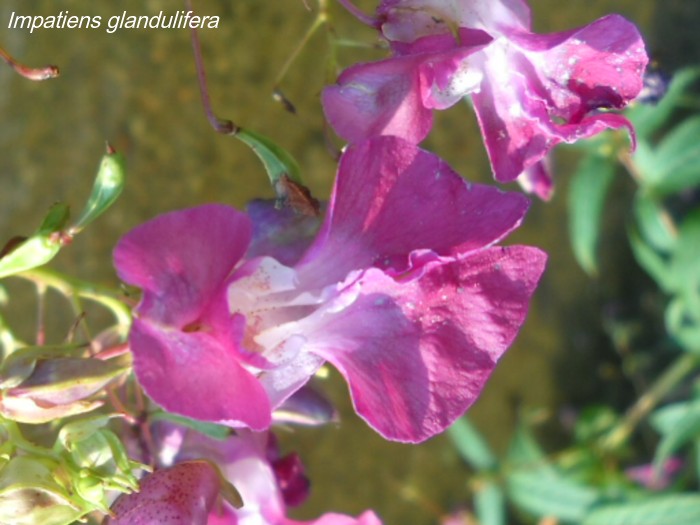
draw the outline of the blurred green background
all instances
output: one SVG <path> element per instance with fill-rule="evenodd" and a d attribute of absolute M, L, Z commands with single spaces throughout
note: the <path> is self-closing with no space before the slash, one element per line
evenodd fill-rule
<path fill-rule="evenodd" d="M 32 233 L 53 201 L 69 202 L 77 212 L 86 199 L 106 140 L 127 156 L 128 180 L 125 192 L 115 206 L 60 253 L 53 266 L 72 275 L 110 285 L 118 285 L 111 264 L 111 250 L 118 238 L 132 227 L 163 211 L 215 201 L 242 207 L 252 198 L 274 196 L 258 159 L 242 143 L 211 131 L 201 107 L 189 36 L 187 30 L 123 29 L 108 35 L 103 21 L 113 15 L 172 13 L 185 7 L 175 0 L 97 2 L 86 0 L 1 0 L 0 5 L 0 46 L 28 65 L 58 64 L 62 75 L 56 80 L 33 84 L 2 65 L 0 73 L 0 244 L 15 235 Z M 566 438 L 564 419 L 581 404 L 603 400 L 624 407 L 631 398 L 603 326 L 610 309 L 623 314 L 644 298 L 638 293 L 642 272 L 630 269 L 631 258 L 614 227 L 604 237 L 603 278 L 592 283 L 575 264 L 570 251 L 566 223 L 566 187 L 573 157 L 567 153 L 555 157 L 556 195 L 551 203 L 534 202 L 523 228 L 507 241 L 538 245 L 550 253 L 550 263 L 523 330 L 470 414 L 498 451 L 505 447 L 520 407 L 542 407 L 546 440 L 554 446 Z M 323 28 L 313 37 L 280 85 L 298 111 L 294 116 L 271 97 L 275 79 L 290 53 L 315 18 L 315 0 L 285 0 L 197 0 L 194 7 L 199 15 L 220 15 L 219 28 L 200 32 L 212 100 L 217 113 L 273 139 L 298 159 L 305 180 L 317 197 L 328 198 L 336 165 L 326 146 L 319 94 L 336 72 L 328 69 L 329 35 Z M 328 510 L 351 513 L 374 507 L 387 524 L 430 524 L 467 501 L 467 473 L 444 435 L 416 447 L 385 442 L 351 413 L 345 385 L 334 374 L 326 387 L 342 411 L 342 426 L 279 432 L 282 449 L 300 451 L 313 483 L 311 499 L 295 515 L 308 519 Z M 564 31 L 616 11 L 633 20 L 643 31 L 651 57 L 667 72 L 700 60 L 700 3 L 695 0 L 531 0 L 536 32 Z M 446 158 L 465 178 L 494 184 L 472 111 L 464 104 L 437 115 L 436 126 L 425 146 Z M 375 32 L 360 25 L 330 0 L 331 22 L 337 37 L 367 44 L 367 48 L 339 48 L 339 66 L 379 58 Z M 72 15 L 102 15 L 102 29 L 40 29 L 33 32 L 6 28 L 11 14 L 55 16 L 64 9 Z M 33 324 L 32 300 L 23 298 L 23 287 L 9 283 L 10 299 L 2 311 L 31 334 Z M 65 333 L 72 320 L 59 310 L 50 313 L 56 336 Z M 623 180 L 614 191 L 623 200 L 628 193 Z M 370 12 L 375 3 L 358 0 L 357 5 Z"/>

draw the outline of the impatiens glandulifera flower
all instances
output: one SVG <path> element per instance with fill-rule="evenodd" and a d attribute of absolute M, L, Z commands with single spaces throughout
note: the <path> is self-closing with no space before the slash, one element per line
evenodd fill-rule
<path fill-rule="evenodd" d="M 129 338 L 136 376 L 150 397 L 169 411 L 197 419 L 261 430 L 270 426 L 271 412 L 306 383 L 326 361 L 336 367 L 347 380 L 356 412 L 386 439 L 418 443 L 444 430 L 475 401 L 494 367 L 513 340 L 525 318 L 531 296 L 543 270 L 546 256 L 531 246 L 493 246 L 520 224 L 529 204 L 524 196 L 465 182 L 441 159 L 398 137 L 379 137 L 351 146 L 342 156 L 327 215 L 312 245 L 292 267 L 266 255 L 242 260 L 252 235 L 248 216 L 224 205 L 208 205 L 162 215 L 129 232 L 115 248 L 115 264 L 121 279 L 144 290 Z"/>
<path fill-rule="evenodd" d="M 664 462 L 659 468 L 652 464 L 641 465 L 625 469 L 625 475 L 631 480 L 650 490 L 658 491 L 666 489 L 677 476 L 684 466 L 684 462 L 679 457 L 671 457 Z"/>
<path fill-rule="evenodd" d="M 303 466 L 296 453 L 280 458 L 273 434 L 244 431 L 225 440 L 216 440 L 193 431 L 170 425 L 166 432 L 162 432 L 167 456 L 174 457 L 177 462 L 203 456 L 219 466 L 222 476 L 235 487 L 240 494 L 243 504 L 238 509 L 229 504 L 217 504 L 210 509 L 207 521 L 201 522 L 210 525 L 381 525 L 380 521 L 372 511 L 366 511 L 356 518 L 334 513 L 328 513 L 313 521 L 296 521 L 286 517 L 287 507 L 301 503 L 306 497 L 308 490 L 308 481 L 303 474 Z"/>
<path fill-rule="evenodd" d="M 183 462 L 169 468 L 158 470 L 141 479 L 139 492 L 119 497 L 112 507 L 113 518 L 108 517 L 104 520 L 105 525 L 207 525 L 209 512 L 215 507 L 222 488 L 235 495 L 235 490 L 223 479 L 217 467 L 211 462 L 201 460 Z"/>
<path fill-rule="evenodd" d="M 329 122 L 341 137 L 353 143 L 376 134 L 397 135 L 417 143 L 425 138 L 432 125 L 431 110 L 449 107 L 466 95 L 471 95 L 496 180 L 506 182 L 515 180 L 528 169 L 529 188 L 544 199 L 552 194 L 552 183 L 543 166 L 536 166 L 553 146 L 561 142 L 572 143 L 610 128 L 626 128 L 633 134 L 632 125 L 622 116 L 600 110 L 621 108 L 638 95 L 643 86 L 642 77 L 648 60 L 642 39 L 634 25 L 618 15 L 606 16 L 586 26 L 565 32 L 540 35 L 531 32 L 530 10 L 524 0 L 382 0 L 373 23 L 391 45 L 394 57 L 378 62 L 353 66 L 341 74 L 336 85 L 324 89 L 323 104 Z"/>

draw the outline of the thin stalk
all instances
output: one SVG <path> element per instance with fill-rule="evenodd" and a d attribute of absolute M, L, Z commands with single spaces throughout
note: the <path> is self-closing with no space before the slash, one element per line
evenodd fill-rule
<path fill-rule="evenodd" d="M 49 65 L 39 68 L 33 68 L 25 65 L 19 62 L 8 53 L 4 49 L 0 48 L 0 57 L 9 65 L 13 68 L 15 72 L 27 79 L 34 81 L 41 81 L 58 77 L 59 75 L 59 68 L 54 65 Z"/>
<path fill-rule="evenodd" d="M 283 79 L 286 75 L 294 61 L 297 59 L 301 52 L 319 28 L 328 22 L 327 4 L 325 0 L 319 0 L 319 10 L 313 22 L 297 45 L 287 59 L 276 77 L 273 84 L 273 98 L 282 103 L 289 112 L 296 113 L 295 107 L 286 97 L 280 89 L 280 85 Z"/>
<path fill-rule="evenodd" d="M 128 329 L 131 323 L 131 313 L 129 307 L 120 300 L 120 294 L 115 291 L 105 287 L 101 287 L 45 268 L 34 268 L 15 275 L 35 283 L 42 283 L 46 286 L 54 289 L 68 297 L 75 295 L 98 303 L 110 310 L 116 318 L 117 324 Z"/>
<path fill-rule="evenodd" d="M 644 418 L 688 375 L 700 366 L 700 355 L 693 353 L 684 353 L 660 376 L 647 392 L 643 394 L 627 412 L 622 420 L 602 439 L 601 446 L 603 450 L 614 450 L 625 442 Z"/>
<path fill-rule="evenodd" d="M 45 312 L 46 292 L 47 288 L 45 284 L 38 282 L 35 283 L 37 295 L 37 327 L 36 342 L 37 346 L 44 346 L 46 338 L 45 319 Z"/>
<path fill-rule="evenodd" d="M 214 114 L 208 92 L 208 88 L 205 69 L 201 51 L 201 47 L 197 30 L 191 26 L 191 39 L 193 50 L 202 103 L 206 116 L 214 130 L 219 133 L 229 135 L 237 135 L 241 129 L 231 120 L 219 118 Z M 192 5 L 191 0 L 185 0 L 186 10 L 194 12 Z"/>

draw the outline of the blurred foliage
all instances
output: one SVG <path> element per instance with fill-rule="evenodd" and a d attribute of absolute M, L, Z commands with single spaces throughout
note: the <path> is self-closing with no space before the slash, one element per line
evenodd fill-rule
<path fill-rule="evenodd" d="M 639 102 L 625 113 L 636 129 L 636 151 L 632 154 L 623 133 L 608 133 L 572 147 L 583 153 L 569 188 L 569 229 L 573 253 L 582 269 L 595 279 L 600 275 L 599 245 L 606 228 L 606 210 L 620 203 L 608 198 L 615 178 L 626 172 L 636 187 L 627 213 L 627 236 L 636 262 L 646 271 L 665 300 L 665 308 L 658 311 L 666 330 L 662 340 L 648 345 L 653 348 L 672 348 L 672 362 L 664 369 L 656 369 L 648 387 L 642 391 L 634 404 L 623 415 L 606 405 L 587 406 L 577 414 L 569 448 L 552 454 L 544 451 L 538 443 L 536 418 L 525 413 L 504 458 L 496 458 L 482 435 L 465 419 L 458 421 L 449 433 L 459 454 L 474 473 L 470 481 L 475 521 L 481 525 L 507 525 L 514 516 L 526 523 L 545 523 L 595 525 L 692 525 L 700 523 L 700 494 L 696 493 L 700 475 L 700 393 L 691 380 L 700 367 L 700 68 L 689 68 L 678 72 L 656 103 Z M 641 455 L 635 435 L 641 426 L 655 432 L 655 453 L 641 466 L 630 467 Z M 634 350 L 622 360 L 639 359 Z M 611 330 L 611 337 L 620 338 L 619 330 Z M 656 88 L 665 83 L 656 76 Z"/>

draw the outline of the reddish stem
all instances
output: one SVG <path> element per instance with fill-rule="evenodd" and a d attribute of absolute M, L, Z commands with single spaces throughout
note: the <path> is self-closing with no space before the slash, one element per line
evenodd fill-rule
<path fill-rule="evenodd" d="M 16 60 L 8 53 L 4 49 L 0 48 L 0 57 L 20 75 L 32 81 L 41 81 L 58 77 L 59 75 L 59 68 L 54 65 L 48 65 L 41 68 L 32 68 L 21 63 Z"/>
<path fill-rule="evenodd" d="M 200 90 L 201 98 L 205 113 L 211 125 L 216 132 L 223 134 L 234 135 L 238 133 L 240 128 L 232 121 L 227 119 L 219 119 L 214 113 L 212 109 L 208 91 L 206 76 L 197 29 L 191 26 L 191 38 L 193 49 L 195 62 Z M 191 0 L 185 0 L 186 9 L 193 12 Z"/>

